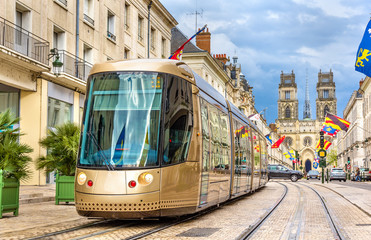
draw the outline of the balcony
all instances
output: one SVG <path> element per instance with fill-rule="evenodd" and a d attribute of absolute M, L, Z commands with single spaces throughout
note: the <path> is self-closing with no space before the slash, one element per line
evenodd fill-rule
<path fill-rule="evenodd" d="M 48 65 L 49 42 L 14 24 L 0 17 L 0 45 L 1 45 L 14 51 L 30 58 L 46 65 Z"/>
<path fill-rule="evenodd" d="M 115 42 L 116 40 L 116 36 L 114 34 L 109 31 L 107 31 L 107 37 L 113 41 Z"/>
<path fill-rule="evenodd" d="M 61 73 L 70 75 L 86 82 L 89 74 L 92 67 L 92 64 L 64 50 L 58 50 L 59 58 L 59 60 L 64 64 L 58 73 L 57 74 L 53 68 L 53 73 L 57 75 L 61 74 Z M 57 56 L 53 56 L 53 61 L 55 61 Z"/>
<path fill-rule="evenodd" d="M 93 26 L 94 26 L 94 20 L 86 14 L 84 14 L 84 20 L 86 21 Z"/>

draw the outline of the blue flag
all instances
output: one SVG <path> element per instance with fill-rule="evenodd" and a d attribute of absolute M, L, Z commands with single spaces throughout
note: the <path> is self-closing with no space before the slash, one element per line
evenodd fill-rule
<path fill-rule="evenodd" d="M 355 70 L 361 72 L 370 77 L 371 77 L 371 26 L 371 20 L 370 20 L 367 26 L 362 40 L 359 46 L 357 53 L 357 57 L 355 65 Z"/>
<path fill-rule="evenodd" d="M 272 139 L 271 134 L 268 134 L 265 136 L 270 143 L 271 145 L 272 143 Z"/>

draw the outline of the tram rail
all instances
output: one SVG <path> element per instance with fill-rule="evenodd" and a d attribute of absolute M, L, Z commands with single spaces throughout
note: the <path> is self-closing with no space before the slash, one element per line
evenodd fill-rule
<path fill-rule="evenodd" d="M 255 233 L 265 222 L 272 214 L 282 202 L 285 198 L 287 195 L 288 191 L 288 187 L 284 184 L 277 182 L 276 182 L 284 187 L 284 191 L 280 198 L 274 205 L 271 209 L 267 211 L 265 215 L 264 215 L 254 224 L 250 226 L 241 234 L 239 235 L 237 239 L 244 240 L 244 239 L 248 239 L 254 235 Z"/>
<path fill-rule="evenodd" d="M 330 223 L 330 226 L 334 234 L 336 239 L 339 240 L 348 239 L 346 238 L 345 238 L 343 233 L 341 232 L 340 228 L 335 222 L 332 216 L 331 215 L 326 203 L 323 198 L 318 191 L 308 185 L 300 184 L 301 185 L 306 187 L 314 191 L 321 201 L 323 207 L 329 223 Z"/>

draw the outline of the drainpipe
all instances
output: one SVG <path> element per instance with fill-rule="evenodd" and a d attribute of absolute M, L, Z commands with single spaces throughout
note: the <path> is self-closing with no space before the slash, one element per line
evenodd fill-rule
<path fill-rule="evenodd" d="M 148 23 L 147 38 L 147 58 L 150 58 L 150 11 L 152 3 L 152 0 L 151 0 L 148 6 Z"/>
<path fill-rule="evenodd" d="M 76 0 L 76 51 L 75 56 L 76 54 L 76 60 L 77 60 L 78 60 L 79 54 L 79 0 Z M 78 67 L 76 64 L 75 68 L 76 66 L 76 78 L 78 75 Z M 78 62 L 78 61 L 75 61 L 77 62 Z"/>

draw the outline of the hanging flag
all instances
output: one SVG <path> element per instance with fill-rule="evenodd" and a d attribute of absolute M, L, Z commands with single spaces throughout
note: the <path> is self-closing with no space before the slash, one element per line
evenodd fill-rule
<path fill-rule="evenodd" d="M 270 133 L 265 136 L 266 138 L 270 143 L 271 144 L 272 144 L 272 140 L 271 133 Z"/>
<path fill-rule="evenodd" d="M 357 52 L 357 56 L 355 66 L 355 70 L 361 72 L 370 77 L 371 77 L 371 60 L 370 62 L 371 54 L 371 20 L 370 20 L 365 30 L 362 40 L 360 44 Z"/>
<path fill-rule="evenodd" d="M 327 150 L 331 145 L 332 143 L 324 139 L 324 148 L 323 149 Z M 318 140 L 318 142 L 316 146 L 316 149 L 319 149 L 320 147 L 320 140 Z"/>
<path fill-rule="evenodd" d="M 250 120 L 256 121 L 260 119 L 260 114 L 258 113 L 254 114 L 253 114 L 248 117 Z"/>
<path fill-rule="evenodd" d="M 321 131 L 322 131 L 326 134 L 331 136 L 335 136 L 339 131 L 339 130 L 330 125 L 329 125 L 325 123 L 324 123 L 322 128 Z"/>
<path fill-rule="evenodd" d="M 278 141 L 273 144 L 271 148 L 278 148 L 283 141 L 284 141 L 285 137 L 284 135 L 283 137 L 281 137 Z"/>
<path fill-rule="evenodd" d="M 202 28 L 195 34 L 190 38 L 174 52 L 169 58 L 170 59 L 177 60 L 181 60 L 181 56 L 184 48 L 187 43 L 191 41 L 194 37 L 200 33 L 205 29 L 207 25 L 206 25 Z"/>
<path fill-rule="evenodd" d="M 327 112 L 325 123 L 332 123 L 339 127 L 341 131 L 342 130 L 347 131 L 351 123 L 335 115 L 328 113 Z"/>
<path fill-rule="evenodd" d="M 291 150 L 289 151 L 284 153 L 284 155 L 285 157 L 290 159 L 292 162 L 295 158 L 296 160 L 296 156 L 293 150 Z"/>

